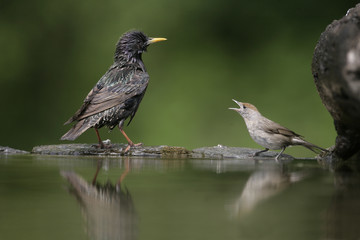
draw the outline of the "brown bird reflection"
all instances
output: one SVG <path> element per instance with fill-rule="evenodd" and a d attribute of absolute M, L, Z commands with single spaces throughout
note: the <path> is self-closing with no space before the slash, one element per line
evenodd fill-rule
<path fill-rule="evenodd" d="M 269 166 L 265 169 L 261 169 L 255 172 L 251 175 L 247 181 L 243 190 L 240 196 L 230 208 L 231 213 L 232 217 L 238 217 L 243 216 L 249 213 L 253 210 L 262 202 L 278 194 L 286 189 L 290 184 L 301 180 L 305 178 L 306 174 L 302 172 L 288 172 L 285 165 L 279 166 L 275 165 L 273 166 Z"/>
<path fill-rule="evenodd" d="M 74 172 L 61 172 L 62 176 L 67 179 L 71 186 L 69 192 L 75 196 L 81 206 L 82 214 L 86 223 L 86 231 L 90 238 L 91 239 L 112 239 L 131 240 L 137 238 L 137 216 L 132 198 L 128 190 L 121 187 L 121 182 L 129 171 L 129 159 L 125 159 L 126 170 L 120 177 L 116 184 L 112 184 L 108 182 L 102 185 L 96 181 L 97 176 L 101 167 L 102 162 L 99 161 L 95 175 L 93 179 L 92 184 L 88 182 Z"/>

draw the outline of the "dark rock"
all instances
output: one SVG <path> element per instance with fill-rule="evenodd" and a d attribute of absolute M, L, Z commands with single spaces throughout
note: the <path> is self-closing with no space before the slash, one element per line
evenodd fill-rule
<path fill-rule="evenodd" d="M 351 166 L 351 168 L 355 168 L 360 174 L 360 151 L 353 155 L 345 161 L 342 159 L 333 154 L 330 153 L 333 151 L 334 146 L 328 150 L 330 151 L 330 152 L 322 154 L 317 159 L 318 163 L 324 168 L 329 170 L 332 171 L 338 172 L 339 171 L 341 172 L 345 165 L 346 167 Z"/>
<path fill-rule="evenodd" d="M 15 149 L 8 147 L 6 147 L 0 146 L 0 155 L 5 155 L 20 154 L 28 154 L 29 152 L 21 150 Z"/>
<path fill-rule="evenodd" d="M 331 23 L 321 35 L 314 52 L 312 67 L 312 71 L 316 86 L 323 103 L 333 118 L 336 131 L 338 135 L 335 143 L 334 154 L 341 159 L 348 159 L 353 155 L 360 151 L 360 40 L 360 3 L 354 8 L 350 9 L 344 17 Z"/>

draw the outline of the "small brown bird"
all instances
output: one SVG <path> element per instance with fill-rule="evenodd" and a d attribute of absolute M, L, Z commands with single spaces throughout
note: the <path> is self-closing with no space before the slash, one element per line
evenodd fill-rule
<path fill-rule="evenodd" d="M 83 104 L 80 108 L 65 124 L 76 122 L 76 124 L 66 133 L 61 138 L 61 140 L 74 140 L 89 128 L 94 128 L 97 135 L 100 149 L 105 147 L 100 137 L 98 129 L 106 125 L 111 130 L 117 125 L 127 141 L 128 145 L 124 152 L 127 152 L 131 147 L 141 145 L 133 143 L 123 130 L 123 126 L 126 119 L 130 118 L 129 124 L 135 115 L 147 88 L 149 80 L 149 76 L 142 60 L 142 53 L 146 51 L 149 45 L 158 42 L 166 40 L 166 38 L 151 38 L 139 31 L 129 31 L 121 37 L 116 46 L 114 59 L 114 63 L 97 83 L 89 93 L 85 99 Z"/>
<path fill-rule="evenodd" d="M 282 149 L 280 153 L 274 158 L 278 160 L 282 153 L 285 151 L 286 147 L 294 145 L 300 145 L 305 147 L 316 153 L 320 150 L 322 152 L 327 152 L 328 150 L 317 146 L 304 140 L 302 136 L 266 118 L 258 111 L 256 107 L 249 103 L 244 103 L 233 100 L 236 104 L 238 104 L 240 108 L 228 108 L 239 113 L 243 118 L 245 122 L 250 135 L 254 141 L 266 149 L 255 153 L 254 156 L 258 156 L 260 153 L 268 151 L 269 149 L 276 150 Z"/>

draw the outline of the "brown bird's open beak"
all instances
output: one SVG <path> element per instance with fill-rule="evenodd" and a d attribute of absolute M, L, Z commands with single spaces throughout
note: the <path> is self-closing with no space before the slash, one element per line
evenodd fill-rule
<path fill-rule="evenodd" d="M 242 105 L 242 103 L 237 101 L 233 99 L 232 99 L 234 102 L 240 106 Z M 228 108 L 231 110 L 238 111 L 241 109 L 237 108 Z"/>
<path fill-rule="evenodd" d="M 158 42 L 168 40 L 165 38 L 149 38 L 148 42 L 147 40 L 148 44 L 150 44 Z"/>

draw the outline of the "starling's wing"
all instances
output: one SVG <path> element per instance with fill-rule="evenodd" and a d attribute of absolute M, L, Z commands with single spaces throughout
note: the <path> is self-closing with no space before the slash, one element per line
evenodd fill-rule
<path fill-rule="evenodd" d="M 87 117 L 98 113 L 115 106 L 123 103 L 127 100 L 133 97 L 138 95 L 142 95 L 145 91 L 147 87 L 149 79 L 149 75 L 146 73 L 139 70 L 134 71 L 130 72 L 124 77 L 124 72 L 121 74 L 114 74 L 113 77 L 115 78 L 119 78 L 119 80 L 114 79 L 111 81 L 106 81 L 109 83 L 100 84 L 98 83 L 90 92 L 84 101 L 84 103 L 81 108 L 77 111 L 73 117 L 68 120 L 65 124 L 75 121 L 78 121 Z"/>
<path fill-rule="evenodd" d="M 117 79 L 119 78 L 119 74 L 117 74 L 121 71 L 117 71 L 118 67 L 114 65 L 110 67 L 110 68 L 102 77 L 94 87 L 88 94 L 85 99 L 83 105 L 77 110 L 75 114 L 64 123 L 64 125 L 71 123 L 75 121 L 79 120 L 79 118 L 84 112 L 88 107 L 91 102 L 91 101 L 99 92 L 105 85 L 106 82 L 112 79 L 116 80 Z"/>
<path fill-rule="evenodd" d="M 148 74 L 141 72 L 137 72 L 131 77 L 131 81 L 125 84 L 120 82 L 109 87 L 105 87 L 98 91 L 92 98 L 90 102 L 85 110 L 78 119 L 82 119 L 118 105 L 124 103 L 129 99 L 138 95 L 142 95 L 145 91 L 147 87 L 149 78 Z"/>

